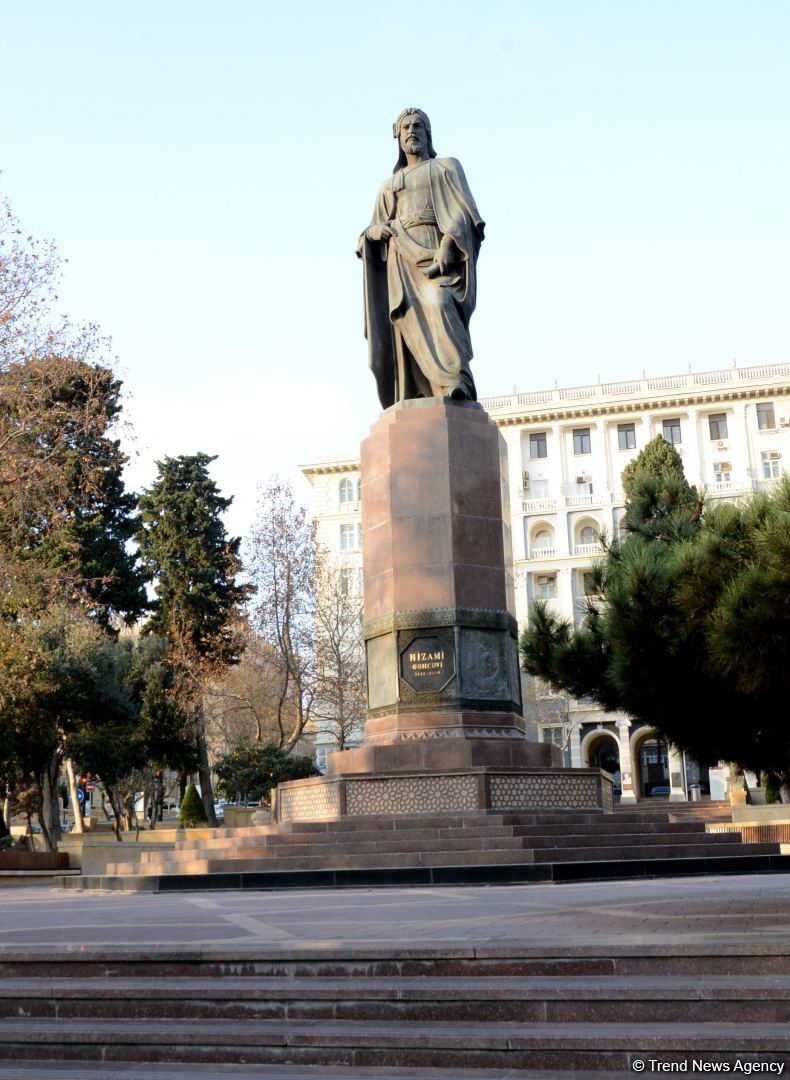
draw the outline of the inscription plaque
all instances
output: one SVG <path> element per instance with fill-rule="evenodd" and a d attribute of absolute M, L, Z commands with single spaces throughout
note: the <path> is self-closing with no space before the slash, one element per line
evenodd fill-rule
<path fill-rule="evenodd" d="M 417 637 L 401 653 L 401 678 L 417 693 L 435 693 L 443 689 L 455 675 L 455 664 L 454 649 L 444 640 L 436 636 Z"/>

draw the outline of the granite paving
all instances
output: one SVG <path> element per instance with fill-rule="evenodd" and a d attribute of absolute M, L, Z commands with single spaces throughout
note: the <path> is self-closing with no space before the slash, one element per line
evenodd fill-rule
<path fill-rule="evenodd" d="M 519 886 L 348 889 L 174 894 L 70 893 L 45 885 L 0 891 L 0 951 L 16 946 L 57 947 L 136 946 L 214 948 L 248 946 L 295 948 L 428 945 L 486 946 L 522 944 L 532 946 L 713 945 L 717 943 L 774 945 L 784 948 L 790 944 L 790 875 L 746 875 Z"/>

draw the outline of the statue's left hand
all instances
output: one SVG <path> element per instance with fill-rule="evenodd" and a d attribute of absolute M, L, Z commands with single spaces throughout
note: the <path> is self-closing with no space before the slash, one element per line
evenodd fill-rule
<path fill-rule="evenodd" d="M 457 249 L 451 237 L 445 235 L 442 239 L 439 248 L 435 251 L 433 263 L 423 272 L 427 278 L 431 279 L 448 274 L 452 266 L 456 260 L 455 256 Z"/>

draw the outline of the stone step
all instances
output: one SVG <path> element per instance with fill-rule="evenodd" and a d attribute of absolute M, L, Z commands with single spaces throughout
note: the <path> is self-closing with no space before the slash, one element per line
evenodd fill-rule
<path fill-rule="evenodd" d="M 581 848 L 589 839 L 576 833 L 543 834 L 504 835 L 498 832 L 493 836 L 477 835 L 451 839 L 423 836 L 418 840 L 408 838 L 384 839 L 378 834 L 365 834 L 366 840 L 337 842 L 329 838 L 321 844 L 301 842 L 291 846 L 284 837 L 273 843 L 258 838 L 230 844 L 226 841 L 167 850 L 143 851 L 135 862 L 146 869 L 165 866 L 172 868 L 198 857 L 217 859 L 296 857 L 319 855 L 331 852 L 333 857 L 354 853 L 383 852 L 491 850 L 518 849 L 550 849 Z M 703 832 L 672 834 L 666 832 L 602 834 L 598 846 L 617 845 L 623 847 L 661 846 L 682 844 L 712 847 L 742 842 L 731 834 L 709 834 Z"/>
<path fill-rule="evenodd" d="M 733 834 L 708 834 L 703 831 L 690 833 L 683 832 L 678 834 L 663 831 L 652 833 L 631 832 L 627 833 L 604 833 L 585 835 L 570 833 L 549 836 L 539 835 L 521 835 L 517 838 L 524 847 L 560 851 L 564 849 L 583 848 L 586 844 L 597 847 L 618 846 L 622 847 L 673 846 L 697 846 L 720 847 L 723 841 L 732 845 L 733 841 Z"/>
<path fill-rule="evenodd" d="M 129 1080 L 228 1080 L 235 1077 L 239 1080 L 263 1080 L 260 1067 L 237 1064 L 220 1066 L 193 1064 L 187 1065 L 152 1063 L 141 1066 L 126 1062 L 115 1062 L 110 1068 L 98 1062 L 84 1061 L 62 1065 L 45 1062 L 26 1062 L 5 1068 L 0 1062 L 0 1080 Z M 458 1069 L 391 1067 L 356 1068 L 353 1072 L 353 1080 L 580 1080 L 577 1071 L 532 1069 L 464 1069 L 461 1075 Z M 347 1067 L 283 1065 L 267 1066 L 264 1080 L 351 1080 Z M 595 1080 L 633 1080 L 634 1071 L 615 1071 L 595 1071 Z"/>
<path fill-rule="evenodd" d="M 704 822 L 649 824 L 600 822 L 593 825 L 572 825 L 488 826 L 453 828 L 425 828 L 405 830 L 367 830 L 362 833 L 351 831 L 338 831 L 331 833 L 313 833 L 251 834 L 230 839 L 222 837 L 209 840 L 179 841 L 173 848 L 177 851 L 204 850 L 256 845 L 266 847 L 287 846 L 303 844 L 379 843 L 389 841 L 412 841 L 416 845 L 423 841 L 441 839 L 451 840 L 501 836 L 550 837 L 613 835 L 672 835 L 707 836 Z"/>
<path fill-rule="evenodd" d="M 422 977 L 405 978 L 303 977 L 295 979 L 251 977 L 224 977 L 219 987 L 216 980 L 180 978 L 175 987 L 172 979 L 141 978 L 91 979 L 5 979 L 0 986 L 0 1019 L 123 1019 L 196 1020 L 201 1019 L 398 1021 L 453 1022 L 584 1023 L 706 1022 L 790 1023 L 790 976 L 731 976 L 485 977 Z"/>
<path fill-rule="evenodd" d="M 354 841 L 329 839 L 321 843 L 305 842 L 291 844 L 286 841 L 264 844 L 259 840 L 233 845 L 226 844 L 209 846 L 199 845 L 192 848 L 165 852 L 147 850 L 140 853 L 140 862 L 150 863 L 162 858 L 168 859 L 193 858 L 196 853 L 213 858 L 242 856 L 279 857 L 290 853 L 309 856 L 330 851 L 342 854 L 357 852 L 453 851 L 478 850 L 489 848 L 523 848 L 525 843 L 519 838 L 511 835 L 477 836 L 450 838 L 424 836 L 418 840 L 407 838 L 392 838 L 392 834 L 387 834 L 387 840 L 378 833 L 367 839 Z"/>
<path fill-rule="evenodd" d="M 310 832 L 362 831 L 371 830 L 390 829 L 394 831 L 423 827 L 442 827 L 477 826 L 484 824 L 503 825 L 503 813 L 483 810 L 468 811 L 404 814 L 377 814 L 354 816 L 316 821 L 285 822 L 276 827 L 279 831 Z"/>
<path fill-rule="evenodd" d="M 174 979 L 211 980 L 218 989 L 229 979 L 276 979 L 296 985 L 300 979 L 358 979 L 465 978 L 472 984 L 482 978 L 557 979 L 583 977 L 589 981 L 601 977 L 697 980 L 713 976 L 732 981 L 748 977 L 750 984 L 760 986 L 760 980 L 790 978 L 790 952 L 782 942 L 653 944 L 641 941 L 635 944 L 586 944 L 562 946 L 518 943 L 454 943 L 405 945 L 367 943 L 324 948 L 295 944 L 272 946 L 230 944 L 222 947 L 98 946 L 76 949 L 70 946 L 4 946 L 0 952 L 0 988 L 10 979 L 49 983 L 55 977 L 77 988 L 92 978 L 108 988 L 117 980 L 167 980 L 175 988 Z"/>
<path fill-rule="evenodd" d="M 353 843 L 376 842 L 380 840 L 416 841 L 445 838 L 449 840 L 493 836 L 514 836 L 514 830 L 510 825 L 482 825 L 475 826 L 443 826 L 393 830 L 389 829 L 365 830 L 361 833 L 357 830 L 338 830 L 330 832 L 300 831 L 271 832 L 264 834 L 249 830 L 244 835 L 231 839 L 220 837 L 204 840 L 180 840 L 175 843 L 173 851 L 185 851 L 199 848 L 204 850 L 229 846 L 236 844 L 251 845 L 255 844 L 273 847 L 282 845 L 349 842 Z"/>
<path fill-rule="evenodd" d="M 715 1054 L 718 1060 L 733 1064 L 739 1060 L 786 1063 L 790 1054 L 790 1032 L 786 1024 L 670 1023 L 570 1023 L 566 1024 L 346 1022 L 340 1021 L 220 1021 L 94 1020 L 70 1019 L 64 1023 L 41 1020 L 11 1020 L 0 1022 L 0 1060 L 15 1062 L 53 1058 L 61 1062 L 79 1060 L 151 1062 L 338 1065 L 350 1068 L 388 1065 L 466 1069 L 484 1067 L 589 1069 L 626 1069 L 650 1056 L 669 1062 Z"/>
<path fill-rule="evenodd" d="M 570 833 L 580 836 L 616 834 L 637 832 L 642 835 L 647 835 L 665 833 L 691 835 L 705 833 L 705 821 L 663 822 L 641 822 L 623 821 L 611 822 L 607 817 L 593 824 L 561 824 L 515 825 L 508 826 L 514 834 L 522 836 L 539 835 L 566 835 Z"/>
<path fill-rule="evenodd" d="M 501 837 L 487 841 L 473 838 L 466 842 L 432 842 L 415 851 L 412 844 L 389 841 L 380 844 L 279 846 L 275 849 L 249 850 L 195 850 L 175 853 L 143 852 L 139 861 L 108 864 L 107 874 L 213 873 L 223 870 L 242 872 L 265 868 L 269 870 L 327 868 L 470 865 L 533 862 L 537 863 L 690 858 L 775 854 L 778 846 L 771 844 L 744 844 L 727 834 L 672 838 L 657 833 L 646 840 L 639 836 L 600 837 L 596 843 L 588 842 L 583 846 L 573 846 L 573 836 L 560 845 L 551 837 L 545 847 L 524 839 Z"/>
<path fill-rule="evenodd" d="M 679 842 L 662 845 L 623 845 L 618 843 L 604 844 L 599 842 L 585 847 L 536 849 L 534 853 L 534 863 L 559 863 L 581 861 L 606 861 L 703 858 L 721 858 L 729 856 L 753 856 L 778 854 L 779 844 L 747 844 L 727 842 L 714 844 L 686 844 Z"/>
<path fill-rule="evenodd" d="M 341 853 L 330 849 L 319 854 L 309 855 L 287 851 L 275 856 L 262 853 L 254 857 L 200 858 L 198 852 L 191 858 L 174 861 L 163 859 L 154 863 L 122 863 L 108 864 L 107 875 L 142 874 L 201 874 L 226 872 L 243 873 L 264 870 L 268 872 L 320 869 L 368 869 L 410 867 L 513 865 L 534 862 L 533 851 L 523 849 L 489 850 L 380 852 L 360 853 L 352 851 Z"/>

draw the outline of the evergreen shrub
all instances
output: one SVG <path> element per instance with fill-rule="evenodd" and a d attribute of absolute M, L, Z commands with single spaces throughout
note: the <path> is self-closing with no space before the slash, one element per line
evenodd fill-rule
<path fill-rule="evenodd" d="M 189 828 L 205 826 L 207 822 L 207 815 L 201 797 L 194 784 L 190 784 L 186 790 L 180 809 L 179 820 L 179 826 L 183 828 Z"/>

